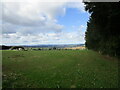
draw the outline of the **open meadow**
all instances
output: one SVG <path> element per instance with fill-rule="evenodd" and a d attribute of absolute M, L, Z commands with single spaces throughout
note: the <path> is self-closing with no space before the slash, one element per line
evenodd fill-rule
<path fill-rule="evenodd" d="M 16 88 L 117 88 L 118 86 L 118 60 L 114 58 L 110 58 L 99 54 L 99 53 L 89 50 L 84 49 L 86 50 L 56 50 L 36 51 L 21 51 L 3 50 L 2 52 L 3 56 L 2 59 L 3 79 L 3 88 L 9 88 L 7 87 Z"/>

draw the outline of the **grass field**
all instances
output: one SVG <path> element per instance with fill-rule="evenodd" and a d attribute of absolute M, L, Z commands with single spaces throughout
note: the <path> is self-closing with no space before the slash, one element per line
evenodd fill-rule
<path fill-rule="evenodd" d="M 103 56 L 93 51 L 87 50 L 60 50 L 62 51 L 56 50 L 51 50 L 49 51 L 2 51 L 3 53 L 3 58 L 2 63 L 3 63 L 2 67 L 3 71 L 3 88 L 11 87 L 14 88 L 18 87 L 23 88 L 29 87 L 32 88 L 114 88 L 118 87 L 118 62 L 116 59 Z"/>

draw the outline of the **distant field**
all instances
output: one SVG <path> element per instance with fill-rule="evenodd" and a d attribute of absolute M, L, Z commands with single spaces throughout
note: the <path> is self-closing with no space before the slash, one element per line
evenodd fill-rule
<path fill-rule="evenodd" d="M 2 59 L 3 64 L 2 69 L 3 67 L 3 88 L 11 87 L 14 88 L 18 87 L 19 88 L 24 88 L 28 87 L 33 88 L 114 88 L 118 87 L 118 62 L 116 59 L 103 56 L 93 51 L 87 50 L 52 50 L 48 51 L 3 51 L 3 61 Z"/>
<path fill-rule="evenodd" d="M 82 50 L 80 49 L 85 49 L 85 46 L 79 46 L 75 47 L 65 48 L 66 49 L 73 49 L 74 50 L 78 49 Z"/>

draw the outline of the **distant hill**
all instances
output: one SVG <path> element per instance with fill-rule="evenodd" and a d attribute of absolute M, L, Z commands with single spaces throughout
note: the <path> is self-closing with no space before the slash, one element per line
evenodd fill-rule
<path fill-rule="evenodd" d="M 24 45 L 24 47 L 28 47 L 37 48 L 50 48 L 54 47 L 59 48 L 72 47 L 84 46 L 86 44 L 62 44 L 60 45 Z"/>

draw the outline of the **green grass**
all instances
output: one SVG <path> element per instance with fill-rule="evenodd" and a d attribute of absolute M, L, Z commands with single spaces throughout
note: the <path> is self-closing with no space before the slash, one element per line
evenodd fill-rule
<path fill-rule="evenodd" d="M 114 88 L 118 87 L 118 62 L 116 59 L 112 58 L 108 58 L 97 53 L 93 51 L 87 50 L 60 50 L 62 51 L 55 50 L 52 50 L 48 51 L 2 51 L 3 53 L 3 61 L 2 59 L 3 66 L 2 64 L 3 72 L 3 88 L 11 87 L 14 88 L 23 88 L 27 87 L 34 88 Z"/>

